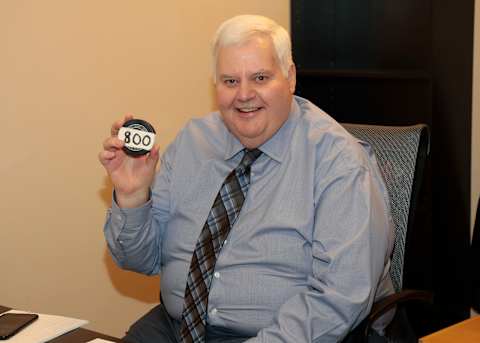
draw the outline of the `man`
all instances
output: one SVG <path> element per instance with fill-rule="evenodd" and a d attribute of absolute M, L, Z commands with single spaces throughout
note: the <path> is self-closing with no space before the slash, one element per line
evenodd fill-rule
<path fill-rule="evenodd" d="M 123 268 L 147 274 L 161 274 L 161 304 L 131 327 L 125 339 L 134 342 L 334 342 L 342 340 L 368 313 L 373 301 L 393 292 L 388 270 L 393 237 L 386 190 L 372 153 L 352 137 L 335 121 L 307 100 L 293 96 L 296 79 L 289 34 L 273 21 L 262 16 L 238 16 L 222 23 L 213 40 L 214 76 L 219 111 L 202 118 L 190 121 L 163 154 L 159 172 L 154 174 L 159 152 L 157 147 L 145 158 L 129 158 L 121 150 L 123 143 L 115 137 L 124 120 L 115 123 L 99 157 L 112 180 L 115 192 L 105 227 L 105 234 L 113 259 Z M 215 248 L 215 257 L 207 251 L 206 246 Z M 201 267 L 205 259 L 210 261 L 209 267 Z M 236 196 L 228 195 L 237 186 Z"/>

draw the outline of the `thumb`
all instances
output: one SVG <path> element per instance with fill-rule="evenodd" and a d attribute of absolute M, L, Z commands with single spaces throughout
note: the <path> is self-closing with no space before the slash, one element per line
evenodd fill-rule
<path fill-rule="evenodd" d="M 151 150 L 147 158 L 147 163 L 150 165 L 156 165 L 159 159 L 159 146 L 157 145 L 155 145 Z"/>

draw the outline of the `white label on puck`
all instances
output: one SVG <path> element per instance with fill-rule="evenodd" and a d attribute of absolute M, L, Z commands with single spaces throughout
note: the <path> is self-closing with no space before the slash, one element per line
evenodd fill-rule
<path fill-rule="evenodd" d="M 153 133 L 136 129 L 124 127 L 121 127 L 118 133 L 118 138 L 124 142 L 126 147 L 132 150 L 136 151 L 141 150 L 145 150 L 150 151 L 154 144 L 155 138 L 155 134 Z"/>

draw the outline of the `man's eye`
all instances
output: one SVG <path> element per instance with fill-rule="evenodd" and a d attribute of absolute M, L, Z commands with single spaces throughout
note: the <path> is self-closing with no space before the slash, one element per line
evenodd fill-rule
<path fill-rule="evenodd" d="M 268 78 L 267 76 L 263 75 L 258 75 L 256 78 L 257 82 L 265 82 Z"/>
<path fill-rule="evenodd" d="M 238 82 L 234 79 L 225 79 L 224 82 L 227 86 L 233 86 Z"/>

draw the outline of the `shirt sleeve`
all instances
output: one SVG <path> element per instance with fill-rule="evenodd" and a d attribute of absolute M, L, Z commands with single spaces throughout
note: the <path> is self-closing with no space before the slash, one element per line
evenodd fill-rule
<path fill-rule="evenodd" d="M 107 212 L 107 217 L 104 229 L 104 233 L 109 250 L 116 264 L 122 268 L 149 275 L 158 274 L 160 270 L 161 260 L 161 246 L 163 233 L 169 220 L 170 200 L 170 189 L 172 169 L 172 163 L 174 152 L 174 147 L 170 146 L 161 159 L 161 164 L 154 181 L 149 201 L 140 207 L 131 209 L 121 208 L 117 205 L 114 194 L 111 207 Z"/>
<path fill-rule="evenodd" d="M 383 184 L 375 170 L 373 175 L 364 167 L 359 167 L 335 176 L 330 179 L 322 179 L 317 185 L 315 204 L 315 220 L 312 244 L 312 272 L 308 277 L 309 289 L 292 297 L 280 307 L 272 325 L 259 331 L 257 336 L 247 342 L 339 342 L 357 324 L 367 315 L 374 300 L 376 287 L 380 282 L 388 263 L 391 248 L 392 230 L 388 202 Z"/>

